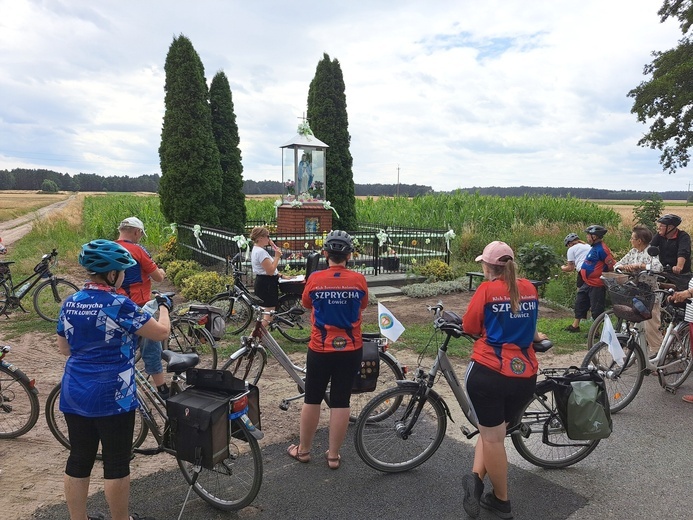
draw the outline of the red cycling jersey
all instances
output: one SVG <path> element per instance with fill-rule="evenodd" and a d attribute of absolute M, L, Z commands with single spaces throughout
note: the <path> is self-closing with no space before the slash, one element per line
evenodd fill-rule
<path fill-rule="evenodd" d="M 362 334 L 361 330 L 362 312 L 368 305 L 368 291 L 366 279 L 362 274 L 351 271 L 343 266 L 331 266 L 330 269 L 313 272 L 308 279 L 302 297 L 302 303 L 307 308 L 312 308 L 311 319 L 313 325 L 309 345 L 310 349 L 319 352 L 342 351 L 350 351 L 362 348 Z"/>
<path fill-rule="evenodd" d="M 463 329 L 473 335 L 481 336 L 474 344 L 471 359 L 505 376 L 527 378 L 537 374 L 538 365 L 534 349 L 532 345 L 535 333 L 538 314 L 538 295 L 535 287 L 527 279 L 517 279 L 520 296 L 520 309 L 514 313 L 510 306 L 510 297 L 506 283 L 502 280 L 498 279 L 481 283 L 473 295 L 463 319 Z"/>

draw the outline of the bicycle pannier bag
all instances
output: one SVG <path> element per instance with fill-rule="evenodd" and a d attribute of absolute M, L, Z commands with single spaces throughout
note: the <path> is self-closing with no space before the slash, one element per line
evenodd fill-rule
<path fill-rule="evenodd" d="M 222 390 L 231 394 L 238 394 L 246 391 L 245 381 L 235 377 L 232 373 L 227 370 L 191 368 L 186 371 L 186 381 L 188 385 L 198 388 L 204 388 L 216 390 Z"/>
<path fill-rule="evenodd" d="M 376 388 L 379 375 L 379 365 L 380 363 L 378 342 L 374 341 L 370 341 L 364 338 L 363 345 L 362 359 L 360 369 L 356 374 L 352 388 L 352 394 L 369 392 L 373 392 Z"/>
<path fill-rule="evenodd" d="M 170 426 L 170 443 L 180 459 L 193 463 L 200 463 L 205 469 L 213 469 L 216 463 L 228 458 L 229 454 L 228 446 L 229 432 L 229 397 L 219 393 L 197 388 L 190 387 L 185 390 L 167 399 L 167 410 Z"/>
<path fill-rule="evenodd" d="M 247 397 L 248 408 L 245 412 L 251 422 L 256 429 L 261 430 L 261 416 L 259 398 L 259 388 L 253 384 L 248 384 L 249 393 Z M 239 427 L 232 422 L 231 425 L 231 434 L 233 437 L 245 440 L 245 435 L 239 431 Z"/>
<path fill-rule="evenodd" d="M 575 440 L 590 440 L 608 438 L 612 431 L 612 422 L 608 400 L 603 379 L 599 374 L 593 371 L 586 372 L 578 371 L 568 372 L 562 376 L 550 377 L 554 382 L 554 393 L 556 400 L 557 411 L 566 429 L 566 433 L 569 438 Z"/>
<path fill-rule="evenodd" d="M 210 305 L 202 305 L 194 304 L 190 306 L 190 312 L 194 313 L 205 314 L 207 315 L 207 320 L 205 324 L 205 327 L 210 333 L 215 340 L 219 340 L 223 338 L 225 330 L 224 310 L 218 307 Z"/>

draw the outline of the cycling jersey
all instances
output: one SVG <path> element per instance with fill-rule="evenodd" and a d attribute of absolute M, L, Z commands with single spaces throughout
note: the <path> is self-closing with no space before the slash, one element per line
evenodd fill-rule
<path fill-rule="evenodd" d="M 517 279 L 520 296 L 520 306 L 517 312 L 512 312 L 509 293 L 506 283 L 500 279 L 481 283 L 473 295 L 463 319 L 463 329 L 473 335 L 481 336 L 474 344 L 471 359 L 503 375 L 510 377 L 531 377 L 536 374 L 538 366 L 535 353 L 532 346 L 536 329 L 538 314 L 538 297 L 536 289 L 527 279 Z"/>
<path fill-rule="evenodd" d="M 152 317 L 128 298 L 110 291 L 86 288 L 66 298 L 62 306 L 57 327 L 57 334 L 64 337 L 70 345 L 70 354 L 65 365 L 60 398 L 60 410 L 64 413 L 72 413 L 88 417 L 98 417 L 124 413 L 135 409 L 137 405 L 133 360 L 137 339 L 135 333 Z"/>
<path fill-rule="evenodd" d="M 142 245 L 126 240 L 115 241 L 129 251 L 137 264 L 125 270 L 125 277 L 121 287 L 118 292 L 127 296 L 141 307 L 151 299 L 151 282 L 150 275 L 158 269 L 157 265 L 152 259 L 150 254 Z"/>
<path fill-rule="evenodd" d="M 343 266 L 331 266 L 330 269 L 313 272 L 307 281 L 302 298 L 303 305 L 307 308 L 312 308 L 311 319 L 313 324 L 309 344 L 309 348 L 317 352 L 342 351 L 357 350 L 362 348 L 361 313 L 368 305 L 368 292 L 367 283 L 363 275 L 349 270 Z"/>
<path fill-rule="evenodd" d="M 612 270 L 615 264 L 615 260 L 609 248 L 602 240 L 593 244 L 584 261 L 580 272 L 583 280 L 588 285 L 594 287 L 603 287 L 604 284 L 600 277 L 603 272 Z"/>

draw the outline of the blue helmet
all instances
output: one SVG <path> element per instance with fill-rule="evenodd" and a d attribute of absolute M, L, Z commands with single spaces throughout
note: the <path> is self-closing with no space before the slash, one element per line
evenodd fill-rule
<path fill-rule="evenodd" d="M 105 273 L 113 270 L 122 271 L 137 264 L 137 263 L 126 249 L 117 243 L 109 240 L 97 239 L 83 245 L 82 250 L 79 256 L 79 263 L 90 272 L 97 273 Z"/>

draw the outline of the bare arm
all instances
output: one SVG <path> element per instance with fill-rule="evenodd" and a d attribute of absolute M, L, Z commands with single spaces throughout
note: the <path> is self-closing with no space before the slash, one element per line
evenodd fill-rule
<path fill-rule="evenodd" d="M 561 270 L 564 272 L 570 272 L 575 271 L 576 267 L 574 262 L 572 261 L 567 261 L 566 264 L 561 266 Z"/>
<path fill-rule="evenodd" d="M 70 347 L 65 337 L 57 335 L 58 339 L 57 341 L 59 352 L 65 356 L 68 357 L 70 356 Z"/>
<path fill-rule="evenodd" d="M 157 268 L 156 270 L 149 275 L 152 280 L 156 282 L 161 282 L 164 280 L 165 276 L 165 271 L 161 268 Z"/>
<path fill-rule="evenodd" d="M 152 318 L 136 332 L 137 335 L 156 341 L 164 341 L 169 337 L 170 331 L 170 321 L 168 309 L 164 306 L 159 306 L 159 316 L 158 320 Z"/>

